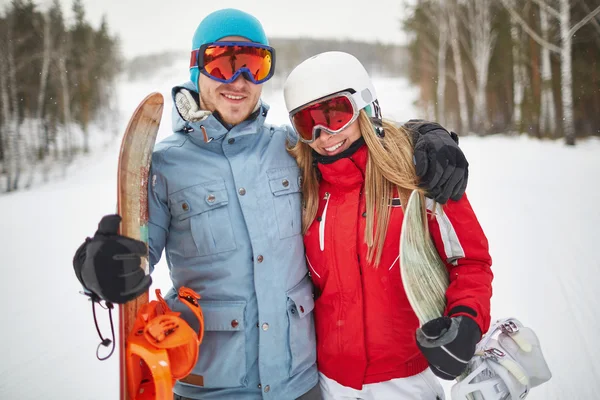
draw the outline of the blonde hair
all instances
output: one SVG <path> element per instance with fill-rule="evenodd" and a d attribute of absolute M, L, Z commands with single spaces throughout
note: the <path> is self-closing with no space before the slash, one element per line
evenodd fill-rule
<path fill-rule="evenodd" d="M 371 120 L 364 110 L 361 110 L 358 118 L 359 128 L 366 144 L 369 155 L 366 166 L 364 190 L 366 201 L 367 216 L 365 234 L 365 239 L 368 249 L 367 259 L 377 267 L 381 258 L 390 217 L 390 206 L 396 190 L 401 200 L 401 204 L 405 206 L 412 191 L 417 190 L 422 197 L 424 192 L 417 186 L 418 182 L 413 161 L 413 148 L 411 134 L 406 128 L 397 126 L 389 121 L 383 120 L 384 136 L 380 138 L 376 133 Z M 302 176 L 303 213 L 302 218 L 302 233 L 306 233 L 316 216 L 319 203 L 319 181 L 314 163 L 312 147 L 299 141 L 296 145 L 287 150 L 295 158 L 301 170 Z M 423 221 L 427 220 L 423 209 Z"/>

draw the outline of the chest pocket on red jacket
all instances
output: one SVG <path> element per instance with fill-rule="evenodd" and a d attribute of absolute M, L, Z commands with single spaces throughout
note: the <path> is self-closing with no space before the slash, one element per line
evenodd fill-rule
<path fill-rule="evenodd" d="M 269 179 L 269 186 L 273 196 L 274 211 L 279 233 L 279 237 L 282 239 L 297 235 L 301 233 L 301 184 L 300 171 L 298 167 L 285 167 L 268 170 L 267 175 Z"/>
<path fill-rule="evenodd" d="M 219 253 L 236 249 L 235 240 L 231 220 L 227 206 L 229 201 L 224 181 L 220 179 L 186 188 L 170 195 L 169 200 L 170 209 L 173 219 L 172 223 L 176 229 L 169 234 L 178 236 L 173 238 L 176 246 L 182 248 L 183 255 L 187 257 L 204 256 Z"/>

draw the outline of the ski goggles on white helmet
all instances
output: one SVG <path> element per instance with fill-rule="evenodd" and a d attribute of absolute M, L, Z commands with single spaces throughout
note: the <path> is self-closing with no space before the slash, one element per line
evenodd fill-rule
<path fill-rule="evenodd" d="M 224 83 L 231 83 L 242 74 L 249 81 L 255 84 L 262 84 L 273 76 L 275 69 L 275 51 L 272 47 L 258 43 L 250 42 L 234 42 L 224 41 L 204 44 L 198 49 L 191 51 L 190 68 L 199 68 L 200 72 L 212 79 Z"/>
<path fill-rule="evenodd" d="M 359 117 L 360 110 L 368 106 L 360 93 L 351 93 L 348 91 L 343 91 L 316 100 L 290 112 L 289 115 L 292 124 L 299 136 L 299 140 L 305 143 L 311 143 L 315 141 L 319 134 L 320 130 L 324 130 L 331 134 L 336 134 L 342 131 L 355 121 Z"/>
<path fill-rule="evenodd" d="M 284 98 L 291 122 L 299 136 L 299 140 L 305 143 L 310 143 L 314 141 L 321 130 L 325 130 L 331 134 L 337 134 L 356 120 L 361 109 L 371 106 L 375 117 L 380 117 L 379 107 L 375 88 L 367 71 L 358 59 L 350 54 L 337 51 L 331 51 L 318 54 L 302 62 L 290 73 L 284 85 Z"/>
<path fill-rule="evenodd" d="M 456 380 L 460 381 L 451 388 L 451 400 L 520 400 L 526 398 L 531 389 L 549 380 L 552 375 L 542 353 L 539 340 L 533 330 L 525 326 L 515 318 L 508 318 L 497 321 L 478 344 L 475 355 L 469 364 L 465 373 Z"/>

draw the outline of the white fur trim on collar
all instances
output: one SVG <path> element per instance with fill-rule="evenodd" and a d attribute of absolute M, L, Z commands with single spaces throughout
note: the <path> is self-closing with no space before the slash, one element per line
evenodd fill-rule
<path fill-rule="evenodd" d="M 212 114 L 211 111 L 201 110 L 189 90 L 183 88 L 178 91 L 175 96 L 175 100 L 176 106 L 180 114 L 183 119 L 189 122 L 198 122 L 202 121 Z"/>

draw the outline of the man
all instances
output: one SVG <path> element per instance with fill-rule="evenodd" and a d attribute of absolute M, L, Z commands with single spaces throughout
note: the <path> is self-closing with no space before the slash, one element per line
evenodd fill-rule
<path fill-rule="evenodd" d="M 210 14 L 200 23 L 193 38 L 190 82 L 174 88 L 173 135 L 157 145 L 153 154 L 149 195 L 149 246 L 151 267 L 158 263 L 164 248 L 174 288 L 188 287 L 200 293 L 205 325 L 205 334 L 198 361 L 192 373 L 174 386 L 175 399 L 320 399 L 315 349 L 312 284 L 307 274 L 301 231 L 300 172 L 294 160 L 286 151 L 286 140 L 296 141 L 296 135 L 291 127 L 274 127 L 264 123 L 270 106 L 260 100 L 262 85 L 274 73 L 275 55 L 258 19 L 239 10 L 225 9 Z M 74 260 L 76 272 L 87 289 L 108 301 L 122 303 L 135 297 L 149 286 L 151 280 L 139 269 L 139 255 L 130 260 L 122 255 L 139 253 L 139 243 L 106 230 L 102 222 L 95 237 L 82 245 Z M 442 200 L 462 195 L 466 181 L 466 160 L 448 133 L 440 128 L 435 132 L 416 136 L 415 157 L 429 190 Z M 172 309 L 179 312 L 193 327 L 197 319 L 178 300 L 175 289 L 171 289 L 165 298 Z M 112 262 L 98 266 L 94 262 L 102 252 Z M 127 295 L 106 296 L 111 285 Z M 106 216 L 102 221 L 113 220 L 119 216 Z"/>

